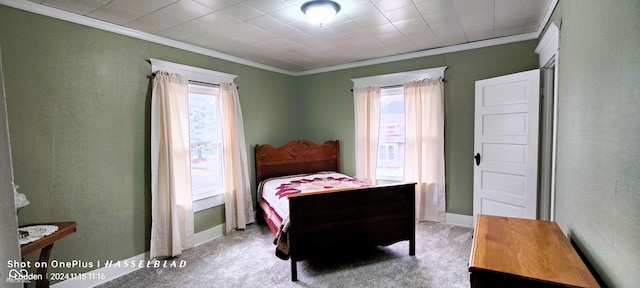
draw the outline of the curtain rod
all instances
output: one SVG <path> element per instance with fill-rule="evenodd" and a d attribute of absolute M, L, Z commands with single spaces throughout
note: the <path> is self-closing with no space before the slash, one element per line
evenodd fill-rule
<path fill-rule="evenodd" d="M 188 80 L 188 82 L 193 83 L 201 84 L 211 86 L 218 87 L 221 85 L 219 84 L 211 83 L 198 81 L 190 80 Z M 152 73 L 151 76 L 151 78 L 155 77 L 156 73 Z M 238 86 L 236 86 L 239 91 L 239 89 L 241 87 Z"/>
<path fill-rule="evenodd" d="M 200 84 L 207 86 L 211 86 L 218 87 L 221 85 L 219 84 L 211 83 L 196 81 L 192 80 L 188 80 L 189 83 L 193 83 Z"/>

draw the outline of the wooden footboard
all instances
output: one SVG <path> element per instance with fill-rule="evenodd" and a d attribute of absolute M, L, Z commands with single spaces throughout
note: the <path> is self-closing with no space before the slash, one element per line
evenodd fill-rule
<path fill-rule="evenodd" d="M 397 185 L 379 186 L 342 191 L 293 195 L 289 196 L 290 220 L 289 238 L 292 281 L 297 281 L 296 262 L 310 257 L 315 254 L 335 252 L 355 247 L 386 245 L 405 240 L 409 240 L 409 255 L 415 255 L 415 184 L 403 184 Z"/>

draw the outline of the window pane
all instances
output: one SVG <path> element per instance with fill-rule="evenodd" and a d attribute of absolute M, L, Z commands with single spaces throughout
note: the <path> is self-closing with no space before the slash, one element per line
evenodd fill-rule
<path fill-rule="evenodd" d="M 386 155 L 386 148 L 383 144 L 379 144 L 379 147 L 378 152 L 379 150 L 378 160 L 381 161 L 385 160 L 387 158 Z"/>
<path fill-rule="evenodd" d="M 192 197 L 196 200 L 214 195 L 222 191 L 223 168 L 222 170 L 222 140 L 219 105 L 219 87 L 189 84 L 189 107 L 191 163 Z"/>
<path fill-rule="evenodd" d="M 376 176 L 378 184 L 402 182 L 404 178 L 404 127 L 404 102 L 403 87 L 396 87 L 392 88 L 383 88 L 381 92 L 381 113 L 380 117 L 379 150 L 377 165 Z"/>

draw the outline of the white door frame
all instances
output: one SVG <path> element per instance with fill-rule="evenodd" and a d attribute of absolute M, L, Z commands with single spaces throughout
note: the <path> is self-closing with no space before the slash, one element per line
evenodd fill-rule
<path fill-rule="evenodd" d="M 557 148 L 557 120 L 558 110 L 557 106 L 558 92 L 558 79 L 559 71 L 558 67 L 559 57 L 559 35 L 561 22 L 552 22 L 543 36 L 535 50 L 535 51 L 539 56 L 539 68 L 554 68 L 553 107 L 553 117 L 551 146 L 551 166 L 550 209 L 550 221 L 555 221 L 555 195 Z"/>

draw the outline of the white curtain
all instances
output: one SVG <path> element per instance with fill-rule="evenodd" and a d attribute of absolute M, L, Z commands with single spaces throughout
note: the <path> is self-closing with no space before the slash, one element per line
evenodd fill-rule
<path fill-rule="evenodd" d="M 445 175 L 444 152 L 444 87 L 442 78 L 426 79 L 419 81 L 406 82 L 404 86 L 405 108 L 405 170 L 405 182 L 416 182 L 416 216 L 418 221 L 445 221 Z"/>
<path fill-rule="evenodd" d="M 188 89 L 188 83 L 187 78 L 179 74 L 157 71 L 153 80 L 151 115 L 151 170 L 152 218 L 150 252 L 150 258 L 175 256 L 181 254 L 181 252 L 194 246 L 193 233 L 193 213 L 191 188 L 189 134 Z"/>
<path fill-rule="evenodd" d="M 381 90 L 380 86 L 372 86 L 368 87 L 354 87 L 355 143 L 356 151 L 355 155 L 356 171 L 355 177 L 372 185 L 376 184 L 376 165 L 378 154 L 378 145 L 380 126 L 380 114 Z"/>
<path fill-rule="evenodd" d="M 220 87 L 222 107 L 223 129 L 224 177 L 226 233 L 236 229 L 245 229 L 247 224 L 254 222 L 254 216 L 251 195 L 248 165 L 244 132 L 243 118 L 238 94 L 237 87 L 234 83 L 222 83 Z"/>

